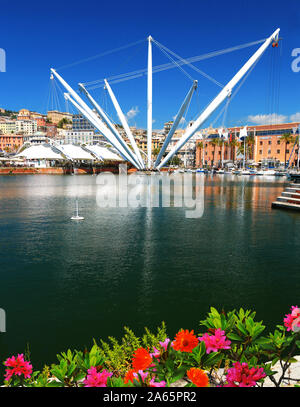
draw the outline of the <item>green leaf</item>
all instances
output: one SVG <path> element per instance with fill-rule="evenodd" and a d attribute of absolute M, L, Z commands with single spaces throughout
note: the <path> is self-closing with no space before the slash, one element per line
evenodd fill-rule
<path fill-rule="evenodd" d="M 51 382 L 47 384 L 47 387 L 64 387 L 64 383 L 55 381 L 51 381 Z"/>
<path fill-rule="evenodd" d="M 269 338 L 263 337 L 259 337 L 261 338 L 257 338 L 254 342 L 256 344 L 262 345 L 271 343 L 271 340 Z"/>
<path fill-rule="evenodd" d="M 222 360 L 224 355 L 221 353 L 217 352 L 213 352 L 209 354 L 203 363 L 206 366 L 212 366 L 218 363 Z"/>
<path fill-rule="evenodd" d="M 171 377 L 170 382 L 171 383 L 173 383 L 177 381 L 178 380 L 182 379 L 185 375 L 186 371 L 186 367 L 181 367 L 180 369 L 176 370 L 174 375 Z"/>
<path fill-rule="evenodd" d="M 227 338 L 232 340 L 239 341 L 243 341 L 243 339 L 238 335 L 234 333 L 229 333 L 228 335 L 227 333 Z"/>
<path fill-rule="evenodd" d="M 239 321 L 237 321 L 237 327 L 239 330 L 240 331 L 246 336 L 248 336 L 248 333 L 243 324 Z"/>

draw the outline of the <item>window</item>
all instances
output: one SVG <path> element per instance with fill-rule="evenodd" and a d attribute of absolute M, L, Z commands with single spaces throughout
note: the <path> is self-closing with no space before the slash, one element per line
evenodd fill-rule
<path fill-rule="evenodd" d="M 280 150 L 277 150 L 277 154 L 280 154 Z"/>
<path fill-rule="evenodd" d="M 260 145 L 263 145 L 263 143 L 264 142 L 260 141 Z"/>
<path fill-rule="evenodd" d="M 281 143 L 279 139 L 277 142 L 277 145 L 280 145 Z"/>
<path fill-rule="evenodd" d="M 268 144 L 271 145 L 272 143 L 271 139 L 270 141 L 269 139 Z"/>
<path fill-rule="evenodd" d="M 262 154 L 262 150 L 259 150 L 259 154 Z"/>
<path fill-rule="evenodd" d="M 289 153 L 289 149 L 288 150 L 287 148 L 286 153 Z"/>

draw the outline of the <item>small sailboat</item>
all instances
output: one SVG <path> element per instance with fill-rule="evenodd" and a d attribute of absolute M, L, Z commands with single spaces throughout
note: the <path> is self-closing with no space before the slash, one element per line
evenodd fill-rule
<path fill-rule="evenodd" d="M 78 203 L 78 199 L 76 199 L 76 209 L 75 216 L 73 216 L 72 215 L 71 220 L 84 220 L 84 217 L 80 216 L 79 217 Z"/>

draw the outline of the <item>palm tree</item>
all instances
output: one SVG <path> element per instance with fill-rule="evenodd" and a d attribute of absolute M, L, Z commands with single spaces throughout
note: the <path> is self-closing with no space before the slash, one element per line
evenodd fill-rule
<path fill-rule="evenodd" d="M 236 155 L 236 147 L 239 147 L 240 145 L 240 144 L 236 139 L 232 139 L 230 143 L 230 145 L 233 149 L 233 162 L 235 165 Z"/>
<path fill-rule="evenodd" d="M 280 137 L 280 141 L 285 143 L 285 168 L 286 166 L 286 160 L 287 148 L 287 144 L 292 141 L 292 138 L 290 133 L 285 133 Z"/>
<path fill-rule="evenodd" d="M 224 140 L 222 138 L 218 138 L 220 139 L 217 139 L 217 144 L 219 148 L 220 146 L 221 156 L 221 162 L 223 168 L 223 161 L 222 156 L 224 144 Z"/>
<path fill-rule="evenodd" d="M 248 148 L 248 153 L 249 151 L 248 158 L 251 159 L 253 158 L 253 147 L 255 143 L 254 137 L 252 134 L 251 136 L 247 136 L 246 141 L 246 145 Z"/>
<path fill-rule="evenodd" d="M 204 155 L 204 153 L 203 149 L 204 145 L 203 142 L 198 142 L 197 146 L 200 150 L 200 162 L 201 160 L 201 153 L 202 151 Z M 203 160 L 202 161 L 203 163 Z"/>
<path fill-rule="evenodd" d="M 212 139 L 211 143 L 214 147 L 213 154 L 213 164 L 211 165 L 214 165 L 215 157 L 215 153 L 216 147 L 218 144 L 218 138 L 216 137 Z"/>

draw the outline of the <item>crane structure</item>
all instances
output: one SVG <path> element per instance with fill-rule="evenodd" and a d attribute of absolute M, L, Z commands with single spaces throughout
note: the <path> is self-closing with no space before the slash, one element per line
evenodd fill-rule
<path fill-rule="evenodd" d="M 154 163 L 152 159 L 152 80 L 153 73 L 152 58 L 152 44 L 157 42 L 149 35 L 148 40 L 147 91 L 147 151 L 146 158 L 144 161 L 138 147 L 125 116 L 114 93 L 108 80 L 104 78 L 104 84 L 121 123 L 128 140 L 129 144 L 124 140 L 122 136 L 103 109 L 90 94 L 83 83 L 79 83 L 79 88 L 82 94 L 86 96 L 93 109 L 85 102 L 82 98 L 62 77 L 55 69 L 51 68 L 51 77 L 57 79 L 66 90 L 64 96 L 105 138 L 118 152 L 124 160 L 128 161 L 139 170 L 159 170 L 168 163 L 171 158 L 176 154 L 201 127 L 223 102 L 231 96 L 233 88 L 245 77 L 258 61 L 270 45 L 278 43 L 280 29 L 278 28 L 267 38 L 257 50 L 240 69 L 201 113 L 200 113 L 191 126 L 188 126 L 178 141 L 165 156 L 165 153 L 172 138 L 185 112 L 198 85 L 198 83 L 195 79 L 182 104 L 166 137 L 162 147 Z M 188 63 L 188 60 L 182 60 L 179 65 L 184 61 Z"/>

